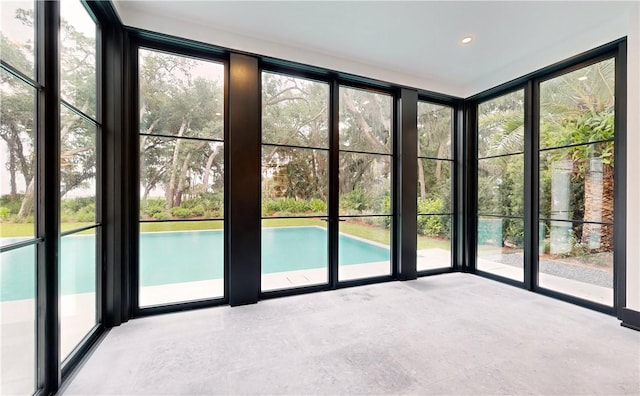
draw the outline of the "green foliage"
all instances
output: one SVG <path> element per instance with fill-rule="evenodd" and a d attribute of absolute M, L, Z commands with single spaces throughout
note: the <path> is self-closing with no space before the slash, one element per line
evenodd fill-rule
<path fill-rule="evenodd" d="M 191 213 L 190 209 L 179 206 L 180 207 L 174 207 L 170 209 L 170 212 L 172 216 L 180 218 L 186 218 L 190 217 Z"/>
<path fill-rule="evenodd" d="M 371 200 L 370 198 L 363 189 L 355 189 L 341 196 L 340 202 L 343 209 L 349 210 L 349 209 L 362 212 L 367 210 L 371 208 Z"/>
<path fill-rule="evenodd" d="M 95 222 L 96 216 L 96 206 L 94 197 L 79 197 L 77 198 L 69 198 L 61 200 L 61 220 L 64 222 Z"/>
<path fill-rule="evenodd" d="M 9 208 L 5 206 L 1 206 L 0 209 L 0 221 L 5 221 L 9 218 L 10 212 L 11 212 Z"/>
<path fill-rule="evenodd" d="M 13 197 L 9 194 L 0 196 L 0 206 L 5 207 L 9 209 L 9 214 L 13 215 L 17 215 L 20 209 L 22 202 L 24 198 L 24 194 L 17 194 Z"/>
<path fill-rule="evenodd" d="M 140 203 L 141 217 L 147 216 L 155 218 L 156 214 L 165 212 L 166 207 L 166 203 L 165 199 L 161 198 L 149 198 L 151 199 L 142 200 Z"/>
<path fill-rule="evenodd" d="M 417 223 L 417 228 L 418 234 L 433 237 L 448 237 L 450 228 L 450 216 L 432 215 L 424 215 L 418 216 Z M 445 204 L 442 198 L 438 197 L 433 198 L 422 198 L 418 199 L 418 213 L 431 214 L 437 214 L 445 212 Z"/>
<path fill-rule="evenodd" d="M 158 220 L 160 221 L 164 220 L 168 220 L 172 217 L 169 214 L 163 211 L 162 212 L 158 212 L 153 215 L 152 217 L 154 220 Z"/>

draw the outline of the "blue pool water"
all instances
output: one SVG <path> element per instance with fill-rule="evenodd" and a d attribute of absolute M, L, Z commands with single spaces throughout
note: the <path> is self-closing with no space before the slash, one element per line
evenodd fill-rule
<path fill-rule="evenodd" d="M 223 278 L 223 249 L 224 243 L 222 230 L 205 231 L 141 233 L 140 238 L 140 282 L 142 286 L 149 286 Z M 268 273 L 327 267 L 327 233 L 324 228 L 311 226 L 307 227 L 290 227 L 266 228 L 262 230 L 262 273 Z M 61 294 L 71 294 L 91 292 L 95 290 L 95 235 L 81 235 L 62 237 L 61 256 Z M 31 246 L 3 253 L 0 260 L 0 301 L 33 298 L 35 289 L 35 249 Z M 390 260 L 390 249 L 344 235 L 339 236 L 339 265 L 348 265 Z"/>

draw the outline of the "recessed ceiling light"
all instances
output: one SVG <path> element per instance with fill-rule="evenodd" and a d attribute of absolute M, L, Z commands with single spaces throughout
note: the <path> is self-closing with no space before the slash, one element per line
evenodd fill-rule
<path fill-rule="evenodd" d="M 467 36 L 465 37 L 460 41 L 464 44 L 466 44 L 470 43 L 473 39 L 471 36 Z"/>
<path fill-rule="evenodd" d="M 587 76 L 583 76 L 578 78 L 579 81 L 583 81 L 587 80 Z"/>

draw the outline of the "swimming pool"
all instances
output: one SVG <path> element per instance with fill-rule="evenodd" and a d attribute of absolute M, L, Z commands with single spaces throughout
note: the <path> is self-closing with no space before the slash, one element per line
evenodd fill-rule
<path fill-rule="evenodd" d="M 224 273 L 223 230 L 205 231 L 155 232 L 140 234 L 140 286 L 151 286 L 216 279 L 222 278 Z M 315 226 L 262 228 L 262 270 L 263 274 L 308 269 L 327 268 L 327 233 L 324 228 Z M 62 238 L 61 255 L 61 294 L 87 293 L 94 291 L 95 269 L 95 235 L 75 235 Z M 2 254 L 0 281 L 0 301 L 16 300 L 33 298 L 35 290 L 35 270 L 34 266 L 35 248 L 19 248 Z M 339 240 L 339 265 L 350 265 L 391 260 L 389 248 L 340 233 Z"/>

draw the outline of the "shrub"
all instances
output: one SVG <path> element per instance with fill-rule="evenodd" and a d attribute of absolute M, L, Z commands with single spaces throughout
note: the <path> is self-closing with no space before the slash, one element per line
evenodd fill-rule
<path fill-rule="evenodd" d="M 195 206 L 190 209 L 190 215 L 194 217 L 204 216 L 205 212 L 205 210 L 204 206 L 200 204 Z"/>
<path fill-rule="evenodd" d="M 9 209 L 9 214 L 18 214 L 20 209 L 22 205 L 22 202 L 24 198 L 24 194 L 16 194 L 14 197 L 8 194 L 0 196 L 0 206 L 5 207 Z"/>
<path fill-rule="evenodd" d="M 189 217 L 191 212 L 190 209 L 182 207 L 175 207 L 170 210 L 172 216 L 180 218 L 187 218 Z"/>
<path fill-rule="evenodd" d="M 166 202 L 164 198 L 152 198 L 141 201 L 140 208 L 141 212 L 141 216 L 149 216 L 155 218 L 155 215 L 159 213 L 165 212 Z"/>
<path fill-rule="evenodd" d="M 349 209 L 357 211 L 364 211 L 370 208 L 370 202 L 369 198 L 366 194 L 362 189 L 357 189 L 349 192 L 345 194 L 341 197 L 341 203 L 344 209 Z"/>
<path fill-rule="evenodd" d="M 8 207 L 4 206 L 0 207 L 0 221 L 6 221 L 11 213 L 11 211 Z"/>
<path fill-rule="evenodd" d="M 164 212 L 157 212 L 152 216 L 154 220 L 169 220 L 171 217 L 168 213 Z"/>
<path fill-rule="evenodd" d="M 311 211 L 314 212 L 326 212 L 327 208 L 327 203 L 323 200 L 316 198 L 312 198 L 309 202 L 309 206 Z"/>

